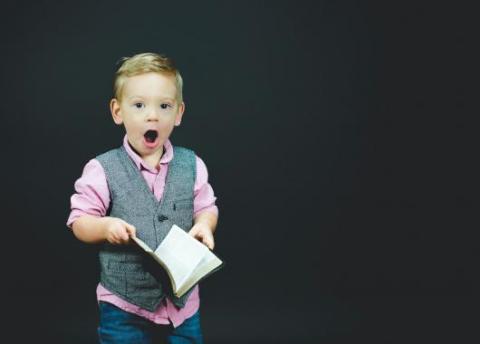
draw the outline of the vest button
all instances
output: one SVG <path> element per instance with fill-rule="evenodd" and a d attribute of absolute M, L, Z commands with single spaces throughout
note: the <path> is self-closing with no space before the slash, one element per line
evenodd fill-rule
<path fill-rule="evenodd" d="M 158 221 L 162 222 L 166 220 L 167 220 L 169 219 L 165 216 L 163 215 L 158 215 L 157 220 L 158 218 Z"/>

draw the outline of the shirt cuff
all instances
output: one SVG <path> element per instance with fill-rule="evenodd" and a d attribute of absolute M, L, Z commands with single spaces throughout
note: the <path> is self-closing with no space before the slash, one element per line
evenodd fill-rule
<path fill-rule="evenodd" d="M 198 210 L 194 212 L 194 217 L 195 217 L 200 214 L 204 212 L 208 212 L 212 213 L 216 216 L 218 217 L 219 211 L 217 206 L 216 205 L 212 205 Z"/>

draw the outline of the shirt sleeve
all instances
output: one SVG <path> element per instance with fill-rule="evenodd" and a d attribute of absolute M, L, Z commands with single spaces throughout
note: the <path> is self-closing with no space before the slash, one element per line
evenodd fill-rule
<path fill-rule="evenodd" d="M 194 187 L 194 216 L 195 216 L 202 212 L 207 211 L 212 213 L 218 216 L 218 209 L 215 203 L 216 199 L 212 188 L 208 181 L 208 173 L 207 168 L 205 164 L 202 159 L 197 156 L 196 159 L 196 167 L 197 171 L 196 175 L 196 179 Z"/>
<path fill-rule="evenodd" d="M 70 197 L 71 211 L 66 224 L 70 229 L 75 220 L 82 216 L 87 214 L 100 217 L 105 216 L 110 204 L 110 194 L 104 170 L 99 161 L 95 159 L 91 159 L 85 166 L 81 177 L 77 179 L 74 185 L 75 193 Z"/>

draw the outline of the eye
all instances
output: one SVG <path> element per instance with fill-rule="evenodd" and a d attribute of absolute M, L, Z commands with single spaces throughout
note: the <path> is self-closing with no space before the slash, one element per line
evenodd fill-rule
<path fill-rule="evenodd" d="M 137 109 L 141 109 L 143 107 L 143 103 L 137 102 L 139 103 L 135 103 L 134 105 Z"/>
<path fill-rule="evenodd" d="M 171 107 L 171 105 L 166 103 L 163 103 L 159 106 L 163 109 L 167 109 Z"/>

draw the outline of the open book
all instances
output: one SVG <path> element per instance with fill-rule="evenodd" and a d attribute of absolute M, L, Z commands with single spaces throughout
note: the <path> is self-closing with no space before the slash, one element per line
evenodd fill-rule
<path fill-rule="evenodd" d="M 158 262 L 166 271 L 170 278 L 175 296 L 180 297 L 184 294 L 199 281 L 220 268 L 224 263 L 203 244 L 176 225 L 173 225 L 170 231 L 155 251 L 154 251 L 138 238 L 132 236 L 132 240 L 137 243 L 140 247 Z"/>

